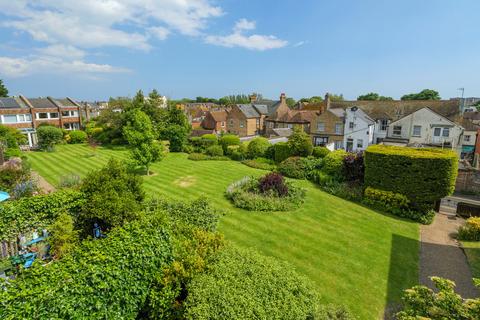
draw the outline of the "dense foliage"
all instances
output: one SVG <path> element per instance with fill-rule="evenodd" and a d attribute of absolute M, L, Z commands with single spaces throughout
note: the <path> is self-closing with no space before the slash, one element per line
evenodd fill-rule
<path fill-rule="evenodd" d="M 9 90 L 8 92 L 8 90 L 4 84 L 2 79 L 0 79 L 0 97 L 8 97 Z"/>
<path fill-rule="evenodd" d="M 79 130 L 75 130 L 70 132 L 69 131 L 68 137 L 69 135 L 69 143 L 74 144 L 85 143 L 87 140 L 87 133 L 84 131 Z"/>
<path fill-rule="evenodd" d="M 344 177 L 345 173 L 345 162 L 344 160 L 347 155 L 347 152 L 341 149 L 329 153 L 329 154 L 324 157 L 323 166 L 322 170 L 326 173 L 340 180 Z"/>
<path fill-rule="evenodd" d="M 229 146 L 235 146 L 240 145 L 240 140 L 238 136 L 230 134 L 225 134 L 220 138 L 218 143 L 221 145 L 224 151 L 224 153 L 227 153 L 227 150 Z"/>
<path fill-rule="evenodd" d="M 236 207 L 252 211 L 285 211 L 297 209 L 304 201 L 305 195 L 305 190 L 296 186 L 292 183 L 282 180 L 282 186 L 278 185 L 278 189 L 265 186 L 274 182 L 269 181 L 271 173 L 266 176 L 259 179 L 252 177 L 245 177 L 238 181 L 231 184 L 226 191 L 226 197 L 231 200 Z"/>
<path fill-rule="evenodd" d="M 365 185 L 381 190 L 390 191 L 404 195 L 415 205 L 431 204 L 440 199 L 451 194 L 454 190 L 458 167 L 458 159 L 455 151 L 436 149 L 421 149 L 398 147 L 379 145 L 374 145 L 367 148 L 365 155 Z"/>
<path fill-rule="evenodd" d="M 274 161 L 266 158 L 255 158 L 257 159 L 253 159 L 243 160 L 242 163 L 248 166 L 253 168 L 265 170 L 269 170 L 270 171 L 275 169 L 276 167 Z"/>
<path fill-rule="evenodd" d="M 331 151 L 328 148 L 324 147 L 318 146 L 313 148 L 312 156 L 313 156 L 316 158 L 323 158 L 328 155 Z"/>
<path fill-rule="evenodd" d="M 69 255 L 58 261 L 46 266 L 36 265 L 20 274 L 18 278 L 7 285 L 7 289 L 0 292 L 0 318 L 5 319 L 108 319 L 135 319 L 146 300 L 152 279 L 165 266 L 172 261 L 172 247 L 168 228 L 165 219 L 156 215 L 131 222 L 110 232 L 107 238 L 95 241 L 85 241 Z"/>
<path fill-rule="evenodd" d="M 0 125 L 0 160 L 7 160 L 12 157 L 20 157 L 20 152 L 19 145 L 27 143 L 26 136 L 16 129 L 2 125 Z"/>
<path fill-rule="evenodd" d="M 36 183 L 31 177 L 31 172 L 29 163 L 24 159 L 13 157 L 4 163 L 0 168 L 0 190 L 10 192 L 14 198 L 19 198 L 23 196 L 30 196 L 36 189 Z"/>
<path fill-rule="evenodd" d="M 310 136 L 304 131 L 302 126 L 295 126 L 292 134 L 288 139 L 287 144 L 290 150 L 290 155 L 306 157 L 311 155 L 313 151 L 313 145 Z"/>
<path fill-rule="evenodd" d="M 72 252 L 78 244 L 79 240 L 78 231 L 74 229 L 74 221 L 73 216 L 64 211 L 57 217 L 55 221 L 52 225 L 48 227 L 49 232 L 49 236 L 48 241 L 51 246 L 51 255 L 57 258 L 61 258 L 66 255 Z"/>
<path fill-rule="evenodd" d="M 38 140 L 38 145 L 41 149 L 49 151 L 53 150 L 55 145 L 62 142 L 63 138 L 63 134 L 62 130 L 56 127 L 48 125 L 40 126 L 36 129 Z"/>
<path fill-rule="evenodd" d="M 422 92 L 403 95 L 400 100 L 440 100 L 441 98 L 438 92 L 434 90 L 430 89 L 425 89 L 421 91 Z"/>
<path fill-rule="evenodd" d="M 322 165 L 322 159 L 315 158 L 311 157 L 306 158 L 298 157 L 290 157 L 278 165 L 278 171 L 284 175 L 288 177 L 299 179 L 305 179 L 310 178 L 314 171 L 314 170 L 319 169 Z"/>
<path fill-rule="evenodd" d="M 270 145 L 269 140 L 263 137 L 257 137 L 250 141 L 247 148 L 247 154 L 250 159 L 254 159 L 260 157 L 265 157 L 265 154 Z"/>
<path fill-rule="evenodd" d="M 219 145 L 212 145 L 206 149 L 206 154 L 209 156 L 214 157 L 218 157 L 223 156 L 224 153 L 222 147 Z"/>
<path fill-rule="evenodd" d="M 186 301 L 186 318 L 199 320 L 216 319 L 313 319 L 318 306 L 318 298 L 310 286 L 307 280 L 295 272 L 292 267 L 268 257 L 264 257 L 250 250 L 230 247 L 219 252 L 214 258 L 213 262 L 206 272 L 195 277 L 189 285 L 189 294 Z"/>
<path fill-rule="evenodd" d="M 0 207 L 0 240 L 7 240 L 12 239 L 19 234 L 35 228 L 40 229 L 48 226 L 52 224 L 62 212 L 68 212 L 75 215 L 78 212 L 84 201 L 80 192 L 71 190 L 62 190 L 46 195 L 41 195 L 33 197 L 21 198 L 21 199 L 4 203 Z"/>
<path fill-rule="evenodd" d="M 292 152 L 289 145 L 285 142 L 279 142 L 274 145 L 274 158 L 275 162 L 279 163 L 283 161 L 292 156 Z"/>
<path fill-rule="evenodd" d="M 344 172 L 346 181 L 355 181 L 363 184 L 364 179 L 364 175 L 365 169 L 363 152 L 359 152 L 357 153 L 351 153 L 347 154 L 344 158 Z"/>
<path fill-rule="evenodd" d="M 142 179 L 134 174 L 129 173 L 125 165 L 116 160 L 111 159 L 106 166 L 96 171 L 93 171 L 84 179 L 80 189 L 84 195 L 85 200 L 77 220 L 77 225 L 83 229 L 84 235 L 91 234 L 94 223 L 97 223 L 105 229 L 121 225 L 128 221 L 136 219 L 140 210 L 145 194 L 142 187 Z"/>
<path fill-rule="evenodd" d="M 458 235 L 460 240 L 475 241 L 480 241 L 480 217 L 471 217 L 466 220 L 466 221 L 465 225 L 459 228 Z"/>
<path fill-rule="evenodd" d="M 390 101 L 394 99 L 392 97 L 384 96 L 379 95 L 378 93 L 371 92 L 366 94 L 358 96 L 357 99 L 358 100 L 363 101 L 361 100 L 376 101 Z"/>
<path fill-rule="evenodd" d="M 480 299 L 464 299 L 454 291 L 455 283 L 449 280 L 436 277 L 431 277 L 438 291 L 436 292 L 424 286 L 416 286 L 411 289 L 406 290 L 403 298 L 404 304 L 403 310 L 396 315 L 396 319 L 403 320 L 425 319 L 438 320 L 448 319 L 463 320 L 469 320 L 478 319 L 480 314 Z"/>

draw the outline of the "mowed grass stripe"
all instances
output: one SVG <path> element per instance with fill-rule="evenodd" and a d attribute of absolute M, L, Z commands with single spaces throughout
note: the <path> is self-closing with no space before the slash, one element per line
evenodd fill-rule
<path fill-rule="evenodd" d="M 232 161 L 190 161 L 185 154 L 172 154 L 151 166 L 155 176 L 144 177 L 144 185 L 148 195 L 164 197 L 174 200 L 192 200 L 206 194 L 214 206 L 227 213 L 221 220 L 219 230 L 225 233 L 226 239 L 240 246 L 253 247 L 263 253 L 289 262 L 300 272 L 309 277 L 325 302 L 346 304 L 359 319 L 377 319 L 382 313 L 387 301 L 397 300 L 402 290 L 416 284 L 418 276 L 418 225 L 385 215 L 325 193 L 308 181 L 293 181 L 307 190 L 307 199 L 301 208 L 292 212 L 276 213 L 253 213 L 236 208 L 224 197 L 225 187 L 244 176 L 258 176 L 267 173 Z M 128 149 L 98 147 L 95 157 L 91 157 L 92 151 L 87 145 L 66 145 L 57 147 L 54 153 L 35 152 L 27 153 L 33 168 L 48 180 L 56 184 L 61 176 L 72 172 L 84 177 L 91 169 L 101 167 L 112 157 L 122 160 L 129 159 Z M 411 239 L 411 243 L 392 249 L 394 237 Z M 177 182 L 186 177 L 193 177 L 191 185 L 180 187 Z M 395 254 L 394 250 L 405 254 L 400 261 L 390 261 Z M 391 276 L 390 267 L 393 263 L 398 270 Z"/>

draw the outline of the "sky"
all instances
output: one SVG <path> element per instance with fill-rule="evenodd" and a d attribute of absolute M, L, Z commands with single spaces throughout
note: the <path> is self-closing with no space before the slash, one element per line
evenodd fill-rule
<path fill-rule="evenodd" d="M 329 93 L 342 94 L 349 100 L 371 91 L 396 98 L 427 88 L 435 89 L 446 99 L 460 95 L 458 88 L 465 88 L 465 96 L 480 96 L 480 26 L 478 22 L 480 0 L 208 0 L 0 0 L 0 75 L 12 95 L 70 97 L 80 100 L 105 100 L 112 96 L 133 96 L 138 89 L 148 92 L 154 89 L 171 98 L 220 97 L 231 94 L 258 92 L 269 98 L 277 98 L 283 92 L 296 99 Z"/>

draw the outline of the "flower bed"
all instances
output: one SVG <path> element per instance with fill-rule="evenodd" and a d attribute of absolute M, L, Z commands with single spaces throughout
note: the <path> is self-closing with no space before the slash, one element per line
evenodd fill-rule
<path fill-rule="evenodd" d="M 245 177 L 238 181 L 233 183 L 227 188 L 226 193 L 227 198 L 231 200 L 236 207 L 252 211 L 288 211 L 298 208 L 304 201 L 306 191 L 285 180 L 282 175 L 275 173 L 270 173 L 258 179 L 254 177 Z"/>

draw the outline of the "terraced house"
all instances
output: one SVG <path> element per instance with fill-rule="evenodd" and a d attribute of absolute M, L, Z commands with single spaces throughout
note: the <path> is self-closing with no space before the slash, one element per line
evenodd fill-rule
<path fill-rule="evenodd" d="M 36 128 L 42 124 L 46 123 L 67 130 L 76 130 L 80 129 L 82 122 L 81 113 L 84 107 L 71 98 L 55 99 L 50 97 L 44 98 L 33 98 L 29 99 L 21 95 L 17 97 L 0 98 L 0 124 L 13 127 L 18 129 L 27 136 L 29 146 L 35 146 L 37 143 Z"/>

